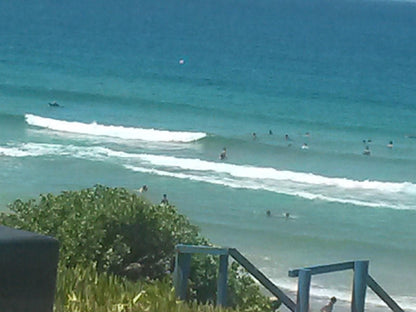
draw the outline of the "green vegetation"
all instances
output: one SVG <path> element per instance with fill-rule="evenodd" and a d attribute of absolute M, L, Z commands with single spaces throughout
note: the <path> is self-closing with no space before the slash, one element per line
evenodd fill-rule
<path fill-rule="evenodd" d="M 92 188 L 76 191 L 66 191 L 58 195 L 48 194 L 26 202 L 18 200 L 8 206 L 12 214 L 0 214 L 0 224 L 56 237 L 60 243 L 60 259 L 55 310 L 62 311 L 214 311 L 212 307 L 202 305 L 196 309 L 196 302 L 202 304 L 215 302 L 216 280 L 218 259 L 210 256 L 195 256 L 192 260 L 189 295 L 191 304 L 176 303 L 169 280 L 169 274 L 173 268 L 174 246 L 179 243 L 188 244 L 210 245 L 200 234 L 197 227 L 193 225 L 171 205 L 153 205 L 143 198 L 123 188 L 111 188 L 98 185 Z M 271 311 L 269 299 L 260 294 L 259 288 L 235 262 L 229 267 L 229 305 L 241 311 Z"/>
<path fill-rule="evenodd" d="M 57 292 L 55 303 L 55 312 L 140 312 L 144 311 L 161 312 L 228 312 L 234 311 L 229 309 L 217 309 L 210 305 L 202 305 L 195 302 L 185 303 L 177 300 L 175 296 L 174 291 L 169 279 L 143 282 L 131 282 L 126 279 L 112 274 L 100 273 L 92 266 L 85 268 L 78 266 L 70 269 L 61 267 L 58 272 Z"/>

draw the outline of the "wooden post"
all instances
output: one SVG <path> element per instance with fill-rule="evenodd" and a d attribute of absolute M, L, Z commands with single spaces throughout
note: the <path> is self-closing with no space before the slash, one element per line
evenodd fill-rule
<path fill-rule="evenodd" d="M 369 261 L 355 261 L 354 265 L 354 269 L 353 290 L 352 295 L 351 312 L 364 312 L 365 306 L 365 299 L 367 282 L 368 272 Z"/>
<path fill-rule="evenodd" d="M 301 269 L 300 271 L 299 269 L 298 284 L 297 301 L 296 308 L 295 312 L 308 312 L 309 310 L 309 296 L 310 292 L 311 274 L 311 270 L 307 269 Z"/>
<path fill-rule="evenodd" d="M 224 307 L 226 306 L 227 296 L 227 281 L 228 259 L 228 255 L 220 255 L 220 259 L 218 275 L 217 284 L 217 306 L 220 306 Z"/>
<path fill-rule="evenodd" d="M 186 300 L 187 289 L 188 279 L 190 272 L 190 268 L 191 254 L 186 253 L 181 253 L 177 251 L 176 253 L 175 266 L 174 275 L 174 279 L 175 293 L 178 298 L 182 300 Z"/>

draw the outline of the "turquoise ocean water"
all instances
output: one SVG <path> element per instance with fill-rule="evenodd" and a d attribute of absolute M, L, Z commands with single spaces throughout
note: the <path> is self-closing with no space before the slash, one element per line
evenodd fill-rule
<path fill-rule="evenodd" d="M 222 246 L 236 247 L 284 289 L 295 290 L 297 280 L 287 277 L 287 270 L 306 266 L 361 259 L 370 259 L 370 273 L 406 311 L 416 311 L 416 102 L 416 3 L 400 1 L 297 0 L 125 1 L 72 1 L 68 3 L 44 0 L 33 2 L 3 0 L 0 7 L 0 211 L 17 198 L 34 198 L 41 193 L 84 188 L 99 184 L 137 189 L 145 183 L 150 187 L 146 197 L 158 203 L 163 193 L 215 243 Z M 351 297 L 351 272 L 312 277 L 312 311 L 318 311 L 321 303 L 333 295 L 338 298 L 337 311 L 345 310 Z M 369 289 L 367 307 L 368 311 L 388 311 Z M 218 155 L 226 146 L 228 158 L 220 162 Z M 61 107 L 49 107 L 50 101 L 57 101 Z M 371 156 L 361 154 L 368 144 Z M 300 148 L 306 142 L 308 149 Z"/>

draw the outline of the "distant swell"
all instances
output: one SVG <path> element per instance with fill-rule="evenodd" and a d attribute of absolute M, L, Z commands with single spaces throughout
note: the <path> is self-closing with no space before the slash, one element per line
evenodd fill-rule
<path fill-rule="evenodd" d="M 204 138 L 207 134 L 199 132 L 185 132 L 149 129 L 98 124 L 94 122 L 92 123 L 87 123 L 59 120 L 42 117 L 30 114 L 26 114 L 25 117 L 26 121 L 29 125 L 58 131 L 95 136 L 100 136 L 113 137 L 122 139 L 161 142 L 192 142 Z"/>
<path fill-rule="evenodd" d="M 27 144 L 11 145 L 0 148 L 0 155 L 12 157 L 26 157 L 53 156 L 72 157 L 96 161 L 100 161 L 120 165 L 129 170 L 138 172 L 221 185 L 233 188 L 238 188 L 267 191 L 299 197 L 310 200 L 318 200 L 378 208 L 382 207 L 386 208 L 415 210 L 416 204 L 416 185 L 409 182 L 358 181 L 345 178 L 336 178 L 326 177 L 310 173 L 297 172 L 272 168 L 250 166 L 188 158 L 182 158 L 170 156 L 123 152 L 103 147 L 29 143 Z"/>

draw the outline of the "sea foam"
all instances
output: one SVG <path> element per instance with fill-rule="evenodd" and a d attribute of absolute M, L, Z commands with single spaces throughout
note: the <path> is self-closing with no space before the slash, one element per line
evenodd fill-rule
<path fill-rule="evenodd" d="M 295 196 L 311 200 L 318 200 L 373 207 L 387 207 L 399 209 L 414 209 L 416 194 L 416 185 L 409 182 L 387 182 L 366 180 L 362 181 L 343 178 L 321 176 L 316 174 L 282 170 L 274 168 L 260 167 L 204 160 L 193 158 L 183 158 L 171 156 L 146 154 L 130 153 L 97 146 L 83 146 L 52 144 L 27 143 L 23 144 L 0 147 L 0 155 L 19 157 L 56 155 L 110 162 L 117 162 L 130 170 L 150 173 L 158 175 L 204 182 L 236 188 L 241 188 L 257 190 L 263 190 Z"/>
<path fill-rule="evenodd" d="M 180 179 L 184 179 L 243 189 L 261 190 L 299 197 L 310 200 L 317 200 L 362 206 L 414 210 L 416 206 L 416 185 L 408 182 L 359 181 L 345 178 L 327 177 L 310 173 L 297 172 L 273 168 L 259 167 L 215 161 L 210 161 L 193 158 L 183 158 L 171 156 L 124 152 L 115 150 L 105 147 L 31 143 L 0 147 L 0 154 L 12 157 L 62 156 L 106 162 L 120 165 L 129 170 Z"/>
<path fill-rule="evenodd" d="M 29 125 L 58 131 L 95 136 L 100 136 L 113 137 L 122 139 L 161 142 L 189 142 L 196 141 L 205 137 L 207 133 L 197 132 L 170 131 L 166 130 L 149 129 L 99 124 L 95 122 L 91 123 L 85 123 L 73 121 L 68 121 L 42 117 L 31 114 L 25 114 L 25 120 Z"/>
<path fill-rule="evenodd" d="M 396 209 L 414 209 L 415 204 L 414 197 L 416 190 L 416 185 L 408 182 L 399 183 L 375 181 L 358 181 L 341 178 L 331 178 L 308 173 L 296 172 L 267 168 L 212 162 L 196 159 L 184 159 L 175 157 L 143 154 L 137 157 L 146 162 L 139 165 L 125 165 L 126 168 L 135 171 L 182 179 L 204 182 L 235 188 L 262 190 L 299 197 L 311 200 L 319 200 L 344 204 L 351 204 L 359 206 L 391 208 Z M 151 168 L 145 167 L 146 163 Z"/>

